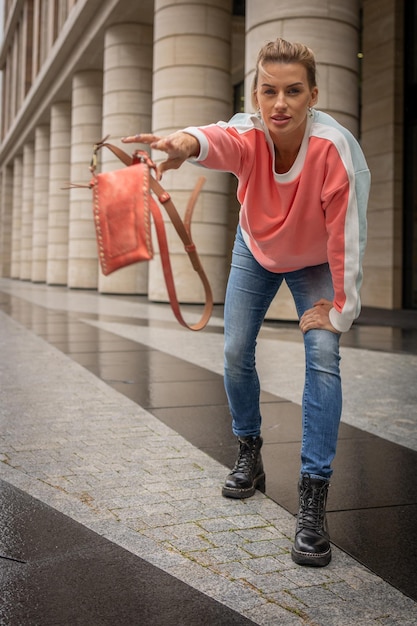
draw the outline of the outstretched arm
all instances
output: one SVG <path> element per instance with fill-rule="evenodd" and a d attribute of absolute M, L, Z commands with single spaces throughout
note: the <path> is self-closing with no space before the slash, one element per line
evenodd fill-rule
<path fill-rule="evenodd" d="M 157 167 L 157 179 L 160 180 L 164 171 L 171 169 L 177 169 L 190 157 L 198 156 L 200 149 L 200 145 L 197 139 L 193 136 L 185 132 L 179 131 L 164 137 L 160 137 L 156 135 L 144 133 L 132 136 L 122 138 L 123 143 L 143 143 L 148 145 L 154 149 L 166 152 L 168 156 L 166 160 L 160 163 Z"/>

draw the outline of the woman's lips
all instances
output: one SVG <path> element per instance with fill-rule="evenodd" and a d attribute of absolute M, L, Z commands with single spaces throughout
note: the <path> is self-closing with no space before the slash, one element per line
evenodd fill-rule
<path fill-rule="evenodd" d="M 271 118 L 274 123 L 277 124 L 284 124 L 288 122 L 291 119 L 290 116 L 272 116 Z"/>

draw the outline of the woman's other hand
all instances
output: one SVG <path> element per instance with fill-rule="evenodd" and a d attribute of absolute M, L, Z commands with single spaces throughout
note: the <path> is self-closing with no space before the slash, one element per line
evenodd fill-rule
<path fill-rule="evenodd" d="M 338 332 L 331 323 L 329 317 L 329 312 L 333 305 L 331 301 L 330 301 L 323 298 L 314 303 L 312 308 L 306 310 L 300 319 L 299 326 L 302 332 L 305 333 L 309 330 L 316 329 L 328 330 L 334 333 L 338 334 Z"/>

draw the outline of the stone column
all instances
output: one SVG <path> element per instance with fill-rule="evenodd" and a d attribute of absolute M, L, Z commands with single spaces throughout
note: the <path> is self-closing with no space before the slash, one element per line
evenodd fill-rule
<path fill-rule="evenodd" d="M 70 194 L 69 189 L 64 189 L 71 178 L 71 102 L 61 102 L 52 104 L 50 122 L 50 156 L 49 179 L 48 226 L 47 273 L 47 283 L 54 285 L 66 285 L 68 277 L 69 198 Z"/>
<path fill-rule="evenodd" d="M 32 251 L 33 229 L 33 200 L 34 178 L 34 145 L 32 141 L 24 145 L 23 150 L 22 207 L 21 234 L 20 278 L 23 280 L 30 280 L 32 269 Z"/>
<path fill-rule="evenodd" d="M 11 243 L 12 247 L 11 254 L 11 278 L 20 278 L 21 241 L 22 204 L 23 165 L 23 158 L 21 154 L 20 156 L 15 157 L 13 167 L 13 187 L 12 210 L 12 226 Z"/>
<path fill-rule="evenodd" d="M 34 156 L 34 179 L 33 202 L 33 230 L 32 253 L 32 265 L 31 280 L 34 282 L 46 282 L 46 276 L 47 257 L 48 223 L 48 198 L 49 180 L 50 130 L 49 125 L 43 125 L 37 127 L 35 131 Z"/>
<path fill-rule="evenodd" d="M 103 136 L 111 135 L 110 141 L 118 145 L 130 153 L 134 147 L 123 145 L 120 141 L 120 137 L 151 129 L 152 98 L 152 45 L 153 31 L 151 26 L 134 24 L 119 24 L 109 27 L 105 33 L 103 83 Z M 140 263 L 122 269 L 107 277 L 99 271 L 99 291 L 109 293 L 147 293 L 148 273 L 148 263 Z M 118 159 L 111 152 L 103 150 L 100 155 L 102 172 L 124 167 Z"/>
<path fill-rule="evenodd" d="M 232 110 L 231 63 L 231 2 L 227 0 L 187 0 L 177 5 L 168 0 L 155 0 L 154 37 L 154 78 L 153 129 L 155 133 L 166 134 L 189 125 L 202 125 L 231 118 Z M 207 180 L 194 212 L 192 233 L 204 266 L 211 282 L 215 301 L 223 301 L 226 279 L 227 233 L 230 174 L 206 171 L 189 164 L 184 164 L 180 169 L 165 174 L 163 184 L 172 195 L 173 200 L 179 211 L 183 212 L 198 176 L 205 175 Z M 204 294 L 175 231 L 167 224 L 171 256 L 179 299 L 184 302 L 201 302 Z M 166 301 L 167 295 L 159 260 L 150 264 L 149 297 L 154 300 Z M 161 159 L 161 153 L 155 152 L 154 159 Z"/>
<path fill-rule="evenodd" d="M 7 164 L 2 168 L 1 183 L 1 196 L 0 200 L 1 204 L 0 223 L 0 276 L 5 277 L 10 277 L 11 269 L 11 248 L 12 226 L 13 196 L 13 169 L 11 165 Z"/>
<path fill-rule="evenodd" d="M 91 158 L 93 146 L 101 138 L 102 126 L 102 72 L 96 71 L 83 71 L 74 75 L 72 93 L 72 126 L 71 149 L 71 182 L 88 182 L 90 178 L 89 165 Z M 68 286 L 72 288 L 97 288 L 98 280 L 97 246 L 92 213 L 92 194 L 90 190 L 73 188 L 70 193 L 69 242 L 68 275 Z"/>
<path fill-rule="evenodd" d="M 291 0 L 283 0 L 279 2 L 272 0 L 246 0 L 246 38 L 245 73 L 245 94 L 246 110 L 251 110 L 251 90 L 257 54 L 264 43 L 279 37 L 292 41 L 299 41 L 311 47 L 316 56 L 319 93 L 318 109 L 324 110 L 357 135 L 359 124 L 359 64 L 358 60 L 359 46 L 359 0 L 350 0 L 343 2 L 336 0 L 319 0 L 313 3 L 295 3 Z M 296 319 L 297 316 L 291 295 L 284 285 L 270 307 L 267 318 Z"/>

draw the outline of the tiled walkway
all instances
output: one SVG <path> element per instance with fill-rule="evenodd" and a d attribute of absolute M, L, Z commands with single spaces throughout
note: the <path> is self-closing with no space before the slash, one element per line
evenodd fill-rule
<path fill-rule="evenodd" d="M 2 514 L 0 541 L 0 625 L 104 624 L 174 626 L 247 624 L 339 626 L 379 624 L 417 625 L 417 484 L 417 326 L 413 315 L 380 320 L 376 311 L 365 311 L 359 324 L 343 339 L 344 415 L 329 502 L 329 520 L 335 555 L 329 567 L 317 570 L 294 566 L 289 555 L 293 534 L 300 435 L 300 404 L 304 354 L 295 324 L 266 324 L 259 341 L 258 364 L 262 382 L 267 493 L 241 502 L 222 498 L 219 490 L 236 451 L 222 385 L 222 320 L 220 307 L 206 331 L 194 334 L 177 326 L 167 305 L 150 304 L 140 298 L 102 295 L 0 279 L 0 509 Z M 188 316 L 198 316 L 190 306 Z"/>

